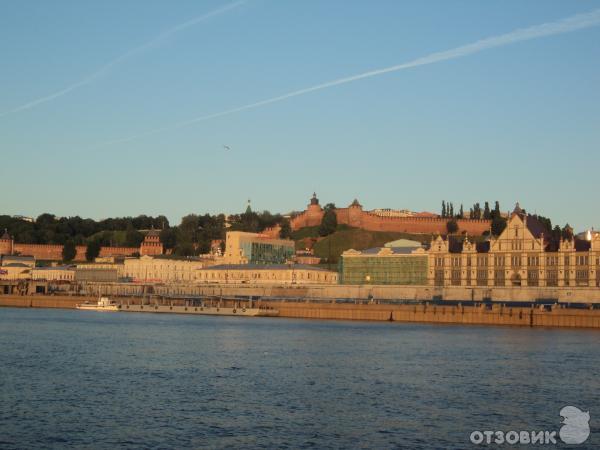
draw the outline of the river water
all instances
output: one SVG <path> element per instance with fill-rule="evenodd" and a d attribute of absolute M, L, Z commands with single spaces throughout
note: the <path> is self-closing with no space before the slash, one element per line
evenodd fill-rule
<path fill-rule="evenodd" d="M 0 447 L 5 448 L 356 448 L 469 448 L 469 435 L 476 430 L 560 430 L 560 408 L 569 404 L 591 413 L 591 436 L 581 448 L 599 448 L 600 388 L 600 331 L 582 330 L 298 320 L 271 318 L 212 317 L 139 313 L 104 313 L 70 310 L 0 308 Z"/>

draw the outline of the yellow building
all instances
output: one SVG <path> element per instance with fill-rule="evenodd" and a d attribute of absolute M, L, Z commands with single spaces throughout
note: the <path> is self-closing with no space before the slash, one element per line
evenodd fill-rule
<path fill-rule="evenodd" d="M 189 258 L 181 259 L 166 257 L 159 257 L 143 256 L 139 258 L 126 258 L 123 264 L 119 268 L 119 276 L 123 278 L 129 278 L 135 281 L 170 282 L 190 282 L 195 280 L 196 274 L 198 269 L 215 264 L 215 258 Z"/>
<path fill-rule="evenodd" d="M 223 262 L 227 264 L 281 264 L 286 262 L 293 257 L 295 250 L 295 245 L 294 241 L 285 239 L 275 239 L 263 234 L 234 231 L 226 232 L 226 244 Z"/>
<path fill-rule="evenodd" d="M 219 284 L 332 284 L 337 284 L 338 278 L 337 272 L 311 266 L 292 264 L 266 265 L 261 264 L 225 264 L 199 269 L 197 271 L 197 282 L 210 284 L 214 283 Z"/>
<path fill-rule="evenodd" d="M 35 258 L 32 256 L 8 255 L 3 255 L 1 259 L 0 272 L 0 279 L 8 280 L 31 279 L 31 271 L 35 266 Z"/>
<path fill-rule="evenodd" d="M 517 205 L 508 221 L 507 226 L 500 236 L 483 243 L 472 243 L 467 239 L 462 243 L 453 243 L 439 236 L 432 241 L 428 254 L 428 284 L 442 286 L 448 285 L 455 286 L 583 286 L 587 287 L 600 286 L 600 234 L 590 234 L 590 240 L 579 240 L 573 239 L 554 242 L 544 235 L 544 227 L 535 216 L 528 215 Z"/>
<path fill-rule="evenodd" d="M 32 268 L 27 265 L 23 263 L 8 263 L 8 264 L 0 266 L 0 279 L 5 280 L 10 280 L 31 279 L 31 272 Z"/>
<path fill-rule="evenodd" d="M 53 266 L 49 267 L 39 267 L 31 269 L 31 279 L 38 281 L 52 281 L 54 282 L 59 281 L 70 282 L 75 280 L 75 270 L 74 266 Z"/>

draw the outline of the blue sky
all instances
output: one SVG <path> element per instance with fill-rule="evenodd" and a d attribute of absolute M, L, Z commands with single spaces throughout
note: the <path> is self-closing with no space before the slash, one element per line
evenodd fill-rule
<path fill-rule="evenodd" d="M 322 201 L 344 206 L 357 197 L 367 209 L 383 207 L 438 211 L 442 199 L 466 206 L 496 198 L 507 211 L 518 201 L 524 207 L 580 229 L 600 225 L 598 202 L 600 157 L 600 26 L 520 42 L 453 59 L 356 81 L 178 128 L 171 125 L 267 99 L 332 80 L 398 64 L 497 35 L 600 9 L 600 1 L 336 1 L 295 1 L 251 0 L 182 30 L 122 59 L 85 85 L 28 109 L 10 112 L 22 105 L 66 88 L 96 73 L 106 64 L 180 24 L 233 3 L 213 1 L 42 2 L 4 0 L 0 5 L 0 174 L 3 190 L 0 200 L 0 213 L 38 216 L 42 212 L 98 218 L 142 214 L 165 214 L 175 223 L 187 212 L 241 212 L 249 197 L 255 209 L 277 212 L 303 209 L 314 190 Z M 136 135 L 140 138 L 108 145 L 103 143 Z M 162 128 L 166 131 L 145 136 L 146 132 Z"/>

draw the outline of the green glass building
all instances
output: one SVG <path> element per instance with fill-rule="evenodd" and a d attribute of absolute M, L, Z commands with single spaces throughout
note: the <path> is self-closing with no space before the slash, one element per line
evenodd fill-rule
<path fill-rule="evenodd" d="M 340 261 L 340 284 L 355 284 L 362 285 L 366 284 L 383 285 L 427 285 L 428 258 L 422 249 L 408 248 L 375 248 L 362 251 L 350 250 L 342 254 Z"/>

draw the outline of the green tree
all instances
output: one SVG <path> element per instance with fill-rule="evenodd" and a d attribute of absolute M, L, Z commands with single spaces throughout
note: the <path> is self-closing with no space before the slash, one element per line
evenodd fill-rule
<path fill-rule="evenodd" d="M 573 231 L 569 224 L 567 223 L 563 228 L 561 231 L 561 236 L 563 240 L 571 240 L 573 237 Z"/>
<path fill-rule="evenodd" d="M 101 248 L 100 242 L 97 240 L 92 240 L 92 241 L 88 243 L 85 256 L 87 261 L 92 261 L 99 256 Z"/>
<path fill-rule="evenodd" d="M 456 233 L 458 230 L 459 229 L 457 221 L 454 219 L 450 219 L 446 224 L 447 232 L 450 234 Z"/>
<path fill-rule="evenodd" d="M 160 233 L 160 239 L 165 249 L 173 249 L 176 245 L 177 241 L 176 240 L 176 228 L 164 228 Z"/>
<path fill-rule="evenodd" d="M 463 205 L 461 202 L 460 209 L 458 217 L 462 219 L 463 217 L 464 219 L 464 210 Z"/>
<path fill-rule="evenodd" d="M 501 217 L 501 213 L 500 208 L 499 201 L 495 201 L 495 205 L 494 209 L 491 214 L 492 218 L 493 219 L 499 217 Z"/>
<path fill-rule="evenodd" d="M 490 210 L 489 203 L 486 201 L 484 206 L 483 219 L 488 220 L 490 220 L 491 216 L 491 212 Z"/>
<path fill-rule="evenodd" d="M 280 225 L 281 227 L 280 232 L 279 234 L 281 239 L 291 239 L 292 235 L 292 232 L 290 222 L 288 219 L 283 219 Z"/>
<path fill-rule="evenodd" d="M 443 218 L 445 218 L 447 214 L 446 205 L 446 204 L 444 200 L 442 201 L 441 216 Z"/>
<path fill-rule="evenodd" d="M 552 229 L 552 233 L 551 233 L 553 241 L 556 243 L 559 243 L 561 239 L 562 235 L 562 231 L 559 225 L 557 225 Z"/>
<path fill-rule="evenodd" d="M 71 262 L 76 256 L 76 247 L 74 242 L 70 240 L 64 244 L 62 252 L 63 261 L 67 262 Z"/>
<path fill-rule="evenodd" d="M 125 237 L 125 245 L 129 247 L 139 247 L 144 238 L 143 234 L 134 228 L 132 224 L 129 224 L 127 227 Z M 147 216 L 142 216 L 145 217 Z"/>
<path fill-rule="evenodd" d="M 321 224 L 319 228 L 319 236 L 327 236 L 335 232 L 337 227 L 337 217 L 335 211 L 335 205 L 329 202 L 324 208 L 324 213 Z"/>
<path fill-rule="evenodd" d="M 498 236 L 503 232 L 506 227 L 507 224 L 505 219 L 500 216 L 497 216 L 492 219 L 491 227 L 492 235 L 497 236 Z"/>
<path fill-rule="evenodd" d="M 473 206 L 473 219 L 481 219 L 482 211 L 481 213 L 481 208 L 479 203 L 475 203 Z"/>
<path fill-rule="evenodd" d="M 197 246 L 200 229 L 200 219 L 198 215 L 194 214 L 190 214 L 183 217 L 177 231 L 176 240 L 177 244 L 175 248 L 175 254 L 181 256 L 191 256 L 195 255 Z"/>

